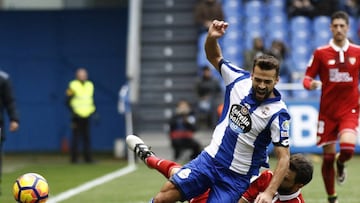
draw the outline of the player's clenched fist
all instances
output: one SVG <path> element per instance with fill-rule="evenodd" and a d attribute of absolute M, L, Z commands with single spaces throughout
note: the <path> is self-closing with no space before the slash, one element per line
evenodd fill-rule
<path fill-rule="evenodd" d="M 226 30 L 229 24 L 226 22 L 222 21 L 214 20 L 210 26 L 209 29 L 208 33 L 209 37 L 219 38 L 220 37 L 224 35 L 225 34 L 225 30 Z"/>

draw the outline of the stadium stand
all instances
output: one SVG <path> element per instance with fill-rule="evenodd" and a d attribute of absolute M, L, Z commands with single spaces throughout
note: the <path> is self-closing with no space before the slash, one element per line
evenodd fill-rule
<path fill-rule="evenodd" d="M 139 102 L 135 106 L 136 112 L 133 113 L 134 117 L 134 131 L 139 132 L 164 131 L 167 127 L 167 122 L 171 115 L 174 106 L 179 99 L 185 99 L 193 103 L 195 103 L 193 89 L 198 70 L 196 58 L 197 54 L 197 30 L 194 21 L 192 12 L 194 5 L 194 0 L 154 0 L 152 1 L 143 1 L 142 13 L 141 34 L 141 53 L 140 94 Z"/>
<path fill-rule="evenodd" d="M 138 117 L 139 119 L 135 127 L 146 130 L 162 130 L 166 120 L 171 114 L 169 110 L 177 99 L 182 98 L 192 100 L 193 94 L 192 87 L 193 81 L 198 73 L 198 67 L 208 63 L 203 56 L 196 58 L 199 49 L 204 48 L 201 40 L 197 41 L 196 27 L 193 25 L 192 12 L 194 1 L 190 0 L 155 0 L 150 3 L 144 0 L 142 24 L 142 63 L 141 78 L 148 78 L 141 81 L 140 99 Z M 288 50 L 288 57 L 285 61 L 291 69 L 292 80 L 283 80 L 284 83 L 291 82 L 300 84 L 309 59 L 315 47 L 326 44 L 331 37 L 329 29 L 330 16 L 316 16 L 312 18 L 305 16 L 288 17 L 286 9 L 286 1 L 282 0 L 221 0 L 225 15 L 225 20 L 230 23 L 227 33 L 221 40 L 224 56 L 236 65 L 243 66 L 243 51 L 252 47 L 253 37 L 260 36 L 264 39 L 266 49 L 270 47 L 272 41 L 276 39 L 285 43 Z M 358 30 L 358 18 L 350 17 L 350 26 L 349 36 L 355 43 L 359 43 Z M 308 92 L 296 90 L 298 97 L 312 97 L 319 96 Z"/>

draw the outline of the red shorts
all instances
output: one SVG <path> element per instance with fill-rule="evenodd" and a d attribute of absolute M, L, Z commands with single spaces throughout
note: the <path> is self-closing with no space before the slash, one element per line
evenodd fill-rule
<path fill-rule="evenodd" d="M 320 146 L 336 142 L 338 138 L 339 134 L 345 131 L 350 131 L 354 133 L 355 134 L 357 134 L 357 129 L 359 121 L 359 115 L 356 113 L 351 113 L 351 112 L 339 118 L 335 119 L 330 119 L 327 117 L 320 114 L 319 116 L 317 132 L 317 145 Z"/>

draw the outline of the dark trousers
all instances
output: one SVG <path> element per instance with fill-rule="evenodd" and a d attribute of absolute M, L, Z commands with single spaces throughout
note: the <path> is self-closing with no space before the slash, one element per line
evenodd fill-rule
<path fill-rule="evenodd" d="M 2 182 L 3 164 L 3 143 L 5 139 L 5 133 L 4 135 L 5 131 L 3 125 L 0 125 L 0 195 L 2 194 L 2 190 L 1 186 Z"/>
<path fill-rule="evenodd" d="M 82 147 L 84 159 L 85 162 L 92 162 L 91 148 L 90 133 L 90 125 L 89 127 L 90 120 L 91 119 L 87 118 L 74 117 L 72 121 L 72 130 L 73 136 L 72 134 L 71 153 L 71 162 L 75 163 L 78 162 L 79 153 L 79 149 L 82 143 Z"/>
<path fill-rule="evenodd" d="M 196 158 L 196 157 L 201 151 L 201 145 L 195 139 L 191 138 L 181 138 L 177 139 L 172 139 L 171 142 L 174 152 L 174 159 L 176 160 L 180 158 L 183 152 L 187 149 L 191 149 L 192 152 L 189 158 L 191 159 L 189 160 Z"/>

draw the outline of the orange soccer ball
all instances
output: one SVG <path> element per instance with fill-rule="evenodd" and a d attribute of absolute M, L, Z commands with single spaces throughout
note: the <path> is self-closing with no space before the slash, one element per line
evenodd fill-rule
<path fill-rule="evenodd" d="M 13 193 L 15 200 L 19 203 L 44 203 L 47 201 L 49 192 L 49 187 L 47 182 L 46 179 L 42 176 L 36 173 L 26 173 L 17 178 L 13 186 Z"/>

